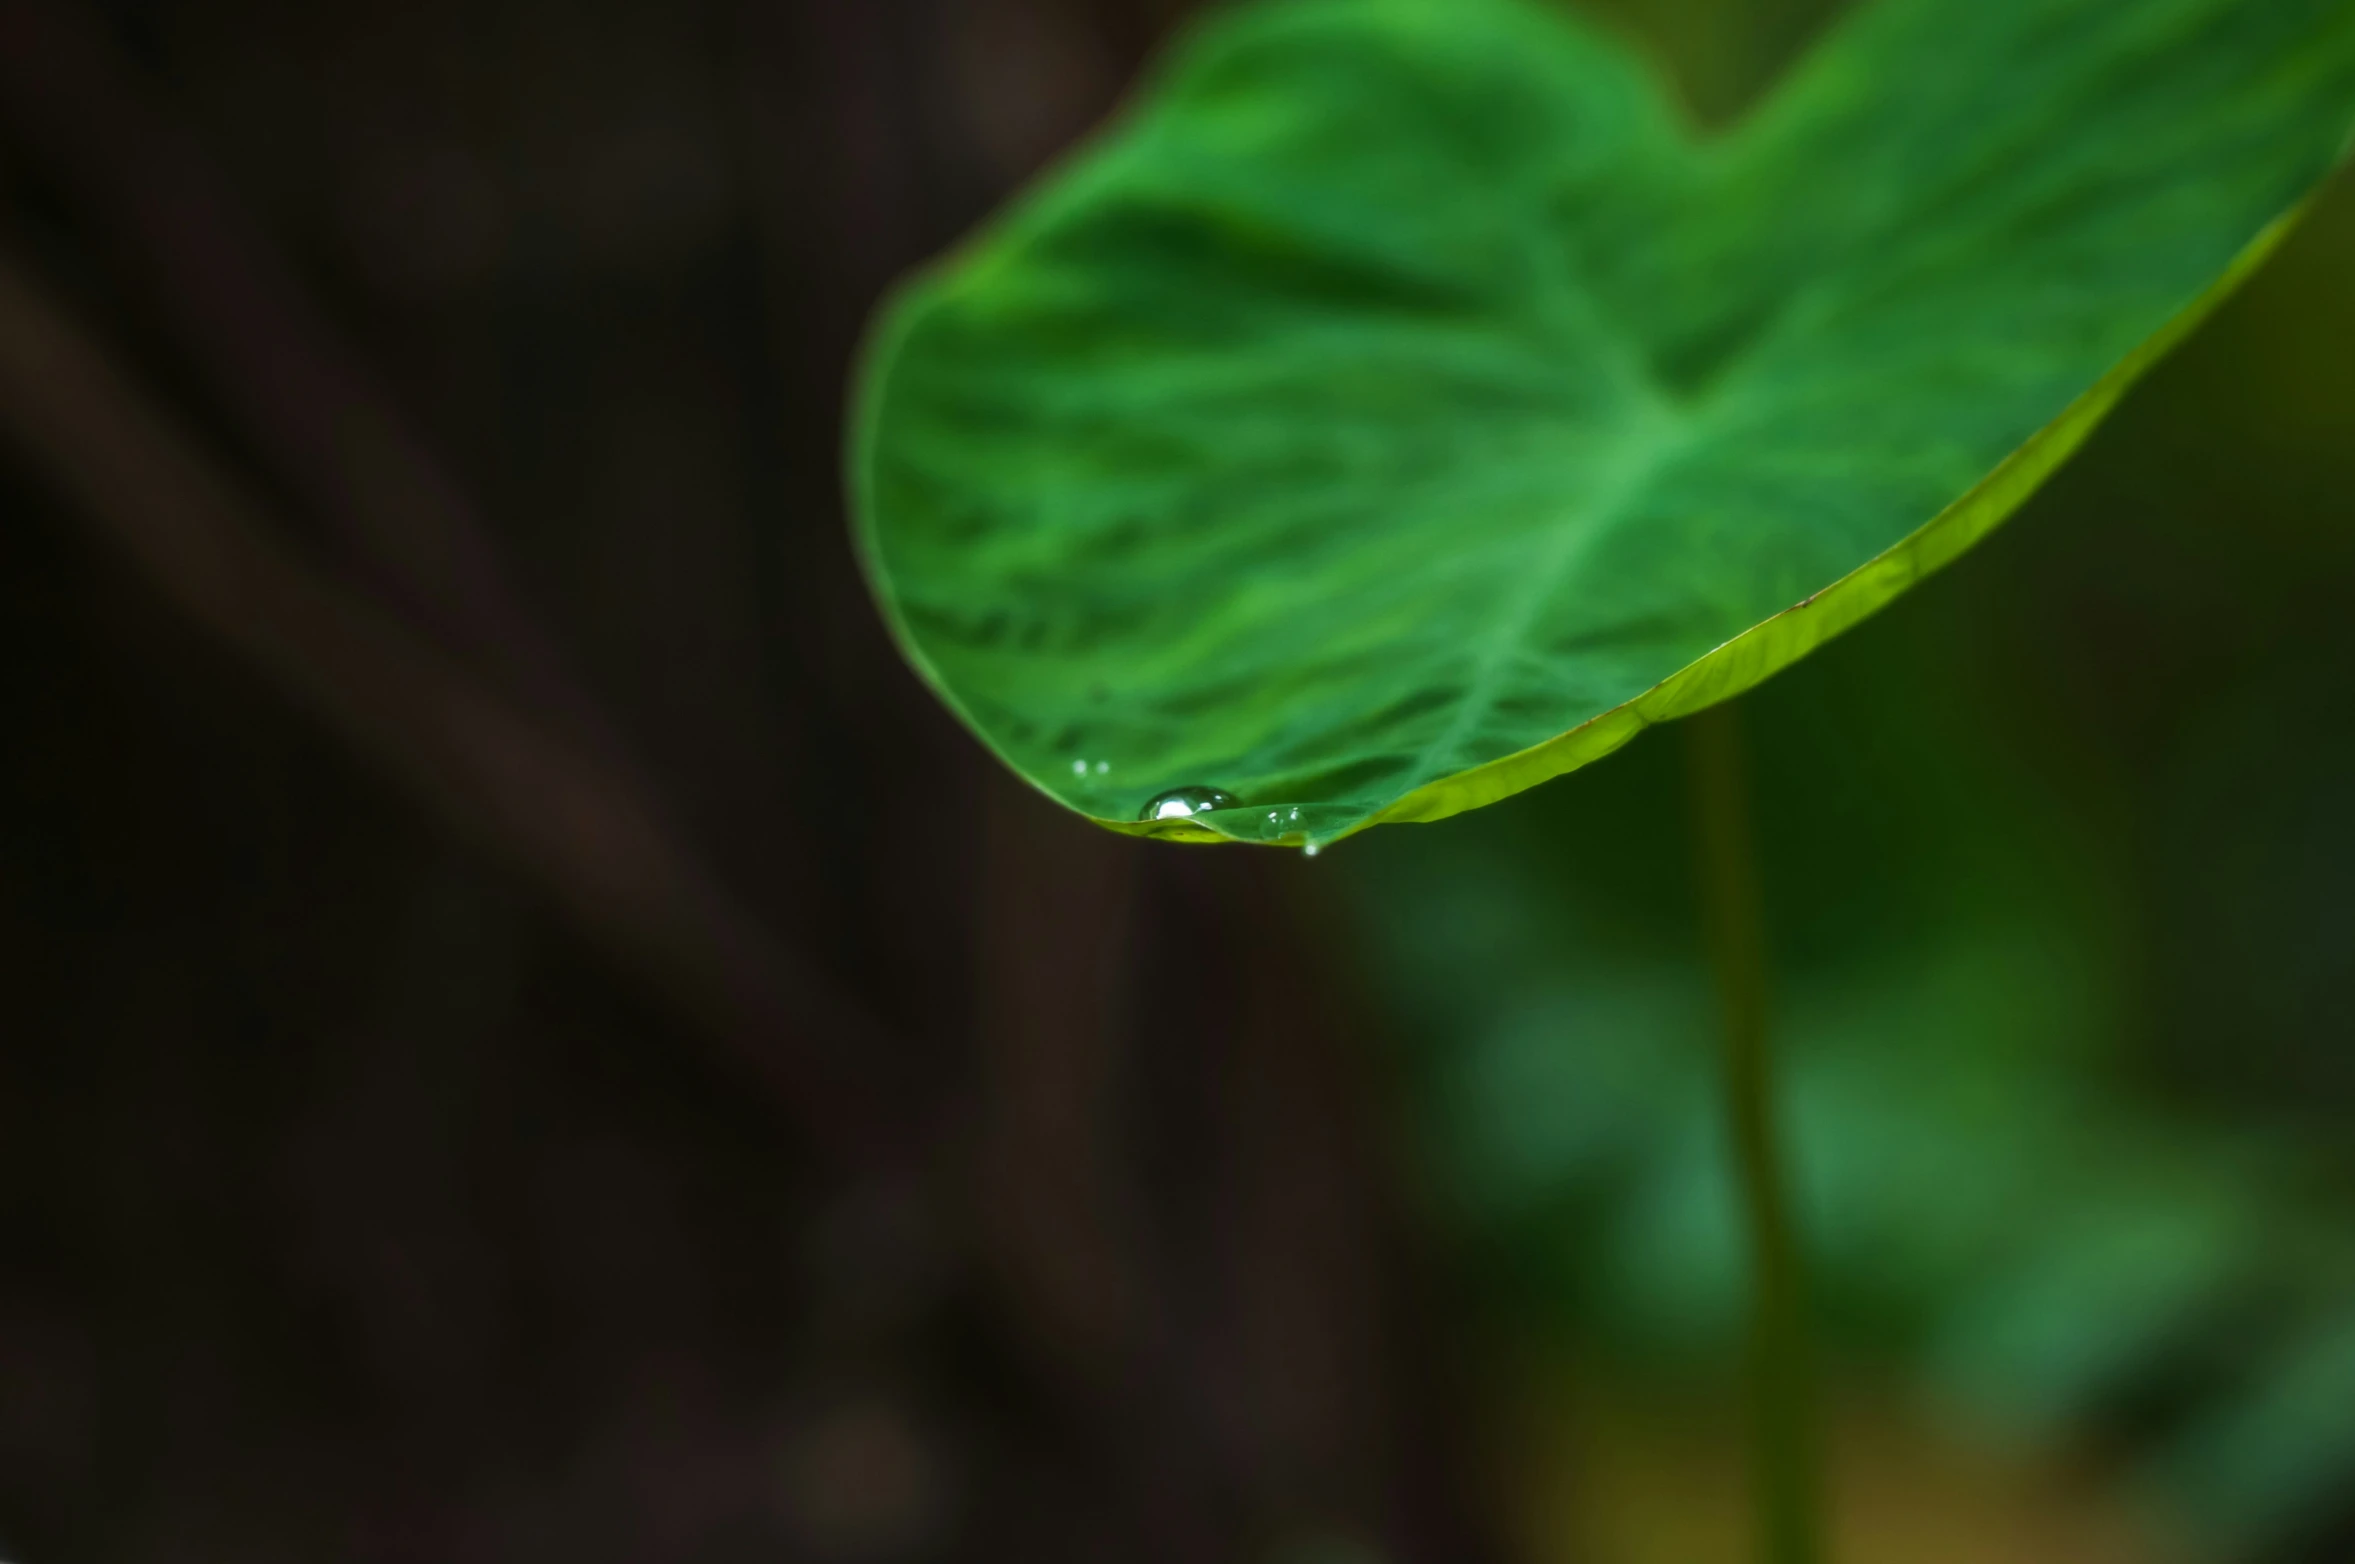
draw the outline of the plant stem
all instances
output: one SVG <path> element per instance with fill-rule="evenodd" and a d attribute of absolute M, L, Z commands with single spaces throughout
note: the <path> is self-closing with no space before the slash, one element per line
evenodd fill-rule
<path fill-rule="evenodd" d="M 1758 871 L 1751 829 L 1742 737 L 1734 705 L 1722 702 L 1686 722 L 1702 902 L 1724 1015 L 1727 1106 L 1754 1266 L 1750 1354 L 1753 1476 L 1762 1564 L 1818 1564 L 1822 1557 L 1820 1492 L 1801 1256 L 1794 1235 L 1777 1138 L 1767 1034 L 1767 981 Z"/>

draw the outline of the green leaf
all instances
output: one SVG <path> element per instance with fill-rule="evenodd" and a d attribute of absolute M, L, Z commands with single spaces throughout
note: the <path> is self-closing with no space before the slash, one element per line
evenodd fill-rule
<path fill-rule="evenodd" d="M 1117 129 L 891 307 L 870 348 L 853 441 L 857 530 L 876 591 L 908 657 L 970 727 L 1036 787 L 1117 829 L 1182 838 L 1324 843 L 1379 821 L 1433 820 L 1532 786 L 1766 678 L 1954 557 L 2011 512 L 2086 436 L 2132 381 L 2264 255 L 2355 123 L 2355 2 L 2338 0 L 1881 0 L 1851 18 L 1731 134 L 1700 139 L 1620 46 L 1525 0 L 1293 0 L 1233 10 L 1191 36 Z M 1183 785 L 1225 790 L 1240 806 L 1139 824 L 1146 800 Z"/>

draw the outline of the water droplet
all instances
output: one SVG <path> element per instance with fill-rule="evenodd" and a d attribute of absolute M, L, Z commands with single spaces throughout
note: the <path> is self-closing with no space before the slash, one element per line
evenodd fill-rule
<path fill-rule="evenodd" d="M 1099 761 L 1095 763 L 1093 769 L 1096 775 L 1105 775 L 1110 769 L 1109 761 Z"/>
<path fill-rule="evenodd" d="M 1313 858 L 1318 855 L 1320 848 L 1318 844 L 1312 842 L 1305 845 L 1303 850 L 1306 857 Z"/>
<path fill-rule="evenodd" d="M 1137 818 L 1148 821 L 1184 818 L 1208 811 L 1238 807 L 1242 801 L 1233 795 L 1217 788 L 1202 786 L 1187 786 L 1169 790 L 1155 796 L 1145 804 Z"/>
<path fill-rule="evenodd" d="M 1071 764 L 1074 776 L 1084 776 L 1088 774 L 1088 763 L 1083 759 L 1074 759 Z"/>

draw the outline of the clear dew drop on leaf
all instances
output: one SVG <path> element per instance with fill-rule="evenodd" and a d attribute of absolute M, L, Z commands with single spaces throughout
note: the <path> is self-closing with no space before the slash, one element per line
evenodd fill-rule
<path fill-rule="evenodd" d="M 1214 787 L 1200 786 L 1184 786 L 1165 791 L 1148 800 L 1137 817 L 1142 821 L 1181 819 L 1209 811 L 1239 807 L 1242 801 L 1232 794 Z"/>

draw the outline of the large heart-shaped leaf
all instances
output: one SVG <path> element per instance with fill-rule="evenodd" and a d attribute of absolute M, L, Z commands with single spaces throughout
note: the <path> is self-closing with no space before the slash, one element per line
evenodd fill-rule
<path fill-rule="evenodd" d="M 2069 454 L 2136 376 L 2264 253 L 2355 124 L 2355 0 L 1881 0 L 1857 12 L 1732 134 L 1699 138 L 1621 48 L 1534 0 L 1270 0 L 1197 31 L 1119 128 L 895 305 L 873 343 L 854 436 L 858 528 L 874 584 L 908 656 L 981 737 L 1037 787 L 1111 826 L 1154 834 L 1316 844 L 1383 820 L 1429 820 L 1492 801 L 1605 754 L 1645 726 L 1734 695 L 1853 623 L 1983 536 Z M 1185 785 L 1233 794 L 1231 805 L 1138 824 L 1141 804 Z"/>

